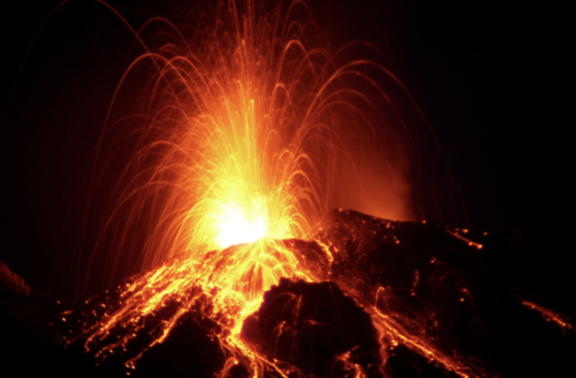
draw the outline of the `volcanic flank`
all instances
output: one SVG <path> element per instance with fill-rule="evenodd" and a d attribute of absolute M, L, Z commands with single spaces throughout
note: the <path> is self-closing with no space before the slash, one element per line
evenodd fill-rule
<path fill-rule="evenodd" d="M 378 367 L 381 366 L 377 333 L 368 315 L 338 288 L 333 282 L 307 283 L 303 281 L 293 282 L 283 278 L 280 283 L 265 294 L 264 302 L 260 309 L 244 321 L 241 337 L 271 359 L 277 358 L 300 368 L 303 372 L 317 376 L 343 376 L 354 373 L 354 368 L 349 364 L 358 364 L 370 376 L 380 376 Z"/>
<path fill-rule="evenodd" d="M 5 348 L 16 340 L 31 346 L 27 359 L 51 360 L 42 367 L 69 376 L 88 374 L 94 376 L 122 375 L 126 372 L 136 376 L 207 377 L 215 375 L 224 377 L 259 376 L 322 377 L 383 376 L 400 377 L 513 376 L 532 373 L 557 373 L 570 371 L 569 358 L 576 350 L 575 334 L 566 318 L 516 296 L 508 288 L 493 280 L 484 261 L 494 250 L 502 247 L 501 237 L 475 236 L 466 231 L 429 223 L 394 222 L 351 211 L 334 210 L 325 220 L 310 242 L 294 239 L 281 242 L 304 264 L 310 265 L 319 282 L 283 278 L 266 292 L 259 309 L 247 316 L 241 326 L 240 339 L 245 344 L 235 349 L 228 340 L 235 327 L 225 315 L 216 313 L 213 301 L 218 296 L 192 285 L 177 297 L 169 298 L 149 312 L 140 312 L 135 321 L 112 323 L 109 319 L 122 314 L 141 284 L 161 275 L 162 270 L 183 266 L 177 258 L 155 270 L 132 278 L 117 288 L 90 299 L 73 311 L 64 311 L 53 302 L 28 299 L 23 282 L 3 266 L 2 294 L 3 328 L 12 330 L 2 342 Z M 95 356 L 101 366 L 95 367 L 82 349 Z M 42 328 L 21 317 L 23 311 L 38 324 L 44 322 Z M 67 347 L 66 351 L 54 347 L 54 339 Z M 104 323 L 109 325 L 104 334 L 97 334 Z M 533 359 L 529 366 L 524 363 L 526 357 Z M 544 317 L 536 310 L 549 312 Z"/>

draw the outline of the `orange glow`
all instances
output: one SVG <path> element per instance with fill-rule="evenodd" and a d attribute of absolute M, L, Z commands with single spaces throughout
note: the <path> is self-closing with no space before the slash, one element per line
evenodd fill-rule
<path fill-rule="evenodd" d="M 524 300 L 520 300 L 522 304 L 529 309 L 538 311 L 546 321 L 550 321 L 554 323 L 561 328 L 564 333 L 567 330 L 576 331 L 572 325 L 568 321 L 568 317 L 562 314 L 554 312 L 542 306 L 540 306 L 532 302 Z"/>
<path fill-rule="evenodd" d="M 161 44 L 156 39 L 147 44 L 137 35 L 147 52 L 133 62 L 120 83 L 102 135 L 101 157 L 105 154 L 103 146 L 108 135 L 123 131 L 137 140 L 135 150 L 116 187 L 109 217 L 104 224 L 89 268 L 101 267 L 106 274 L 119 270 L 122 265 L 139 266 L 145 273 L 122 287 L 121 307 L 107 309 L 99 321 L 84 328 L 86 350 L 96 350 L 98 360 L 128 344 L 142 327 L 142 317 L 158 312 L 175 300 L 182 306 L 156 329 L 149 347 L 162 342 L 182 315 L 206 298 L 211 305 L 202 308 L 203 315 L 216 321 L 224 331 L 214 335 L 230 357 L 218 375 L 225 378 L 230 368 L 242 360 L 257 378 L 268 368 L 287 378 L 288 374 L 281 366 L 250 348 L 239 336 L 244 319 L 260 307 L 264 292 L 284 278 L 318 282 L 327 278 L 316 274 L 313 266 L 305 266 L 281 240 L 295 238 L 306 239 L 312 236 L 312 227 L 330 208 L 350 203 L 369 204 L 371 200 L 354 193 L 376 193 L 378 186 L 362 189 L 363 180 L 356 166 L 370 160 L 370 176 L 379 171 L 382 176 L 369 181 L 377 184 L 394 183 L 398 193 L 388 187 L 381 192 L 390 193 L 393 211 L 399 218 L 409 213 L 408 186 L 403 179 L 405 172 L 400 140 L 382 142 L 376 121 L 387 127 L 387 135 L 394 135 L 394 126 L 405 129 L 393 102 L 368 71 L 374 71 L 403 90 L 396 78 L 384 67 L 365 59 L 337 64 L 335 56 L 322 44 L 313 42 L 317 34 L 305 3 L 297 1 L 271 12 L 258 13 L 253 1 L 248 0 L 241 12 L 234 1 L 227 1 L 199 17 L 211 20 L 188 40 L 179 34 Z M 466 378 L 469 370 L 403 330 L 395 321 L 369 303 L 362 303 L 380 333 L 382 344 L 401 342 Z M 140 69 L 150 75 L 139 93 L 141 103 L 128 92 Z M 121 107 L 124 96 L 138 103 L 131 114 Z M 134 330 L 122 339 L 108 340 L 115 329 Z M 395 161 L 375 156 L 388 144 Z M 323 246 L 328 265 L 336 251 Z M 140 354 L 125 364 L 134 369 Z M 95 251 L 115 250 L 102 258 Z M 360 367 L 351 367 L 358 377 L 363 376 Z M 375 93 L 376 101 L 362 91 Z"/>
<path fill-rule="evenodd" d="M 225 205 L 223 211 L 223 215 L 218 223 L 217 244 L 219 248 L 225 248 L 233 245 L 253 242 L 265 237 L 269 236 L 268 231 L 268 220 L 266 207 L 261 211 L 262 206 L 254 201 L 256 203 L 255 207 L 248 217 L 246 217 L 241 207 L 235 203 L 230 203 Z"/>

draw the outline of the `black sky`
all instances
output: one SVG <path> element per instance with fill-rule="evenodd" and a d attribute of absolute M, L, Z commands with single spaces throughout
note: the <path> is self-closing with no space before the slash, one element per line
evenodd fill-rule
<path fill-rule="evenodd" d="M 567 11 L 552 5 L 541 6 L 509 2 L 407 1 L 334 0 L 311 4 L 317 19 L 334 47 L 355 40 L 370 41 L 388 55 L 398 76 L 410 91 L 428 119 L 453 174 L 466 207 L 465 225 L 479 231 L 503 229 L 533 224 L 549 227 L 571 222 L 568 207 L 569 176 L 567 98 L 564 93 L 568 77 L 567 60 L 569 36 L 560 16 Z M 40 35 L 26 63 L 10 104 L 8 100 L 26 52 L 42 22 L 59 1 L 15 2 L 2 8 L 0 28 L 1 63 L 0 102 L 4 122 L 0 130 L 0 172 L 1 176 L 0 221 L 0 258 L 34 285 L 52 293 L 71 293 L 65 288 L 75 268 L 75 256 L 80 240 L 83 208 L 78 205 L 85 202 L 90 161 L 111 95 L 124 68 L 124 61 L 116 56 L 129 47 L 131 39 L 104 9 L 79 0 L 70 4 L 54 15 Z M 135 1 L 110 1 L 114 7 L 123 9 L 136 24 L 156 14 L 168 15 L 171 2 Z"/>
<path fill-rule="evenodd" d="M 506 1 L 493 2 L 477 1 L 374 1 L 362 0 L 350 6 L 344 1 L 338 11 L 348 16 L 338 27 L 338 34 L 371 41 L 388 54 L 396 68 L 396 74 L 405 84 L 425 114 L 447 159 L 465 203 L 469 225 L 476 228 L 493 229 L 535 223 L 568 222 L 568 149 L 566 117 L 568 100 L 565 88 L 568 75 L 566 60 L 567 33 L 561 17 L 562 9 L 550 3 L 546 6 Z"/>

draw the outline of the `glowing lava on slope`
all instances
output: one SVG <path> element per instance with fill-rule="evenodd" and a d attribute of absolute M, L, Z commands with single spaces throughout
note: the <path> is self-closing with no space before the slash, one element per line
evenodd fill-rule
<path fill-rule="evenodd" d="M 146 348 L 127 358 L 126 366 L 132 368 L 145 350 L 163 341 L 184 314 L 195 309 L 218 324 L 216 336 L 228 358 L 218 376 L 226 377 L 232 367 L 240 361 L 257 377 L 271 371 L 284 378 L 299 368 L 268 358 L 240 337 L 245 319 L 259 309 L 265 292 L 285 278 L 295 282 L 320 282 L 330 280 L 331 265 L 338 250 L 311 230 L 331 208 L 351 204 L 350 193 L 363 193 L 363 173 L 378 173 L 380 182 L 405 189 L 406 162 L 401 135 L 407 129 L 400 110 L 382 86 L 384 82 L 400 94 L 404 88 L 386 68 L 369 60 L 342 61 L 341 53 L 332 54 L 321 40 L 305 3 L 276 4 L 272 11 L 249 0 L 240 7 L 233 0 L 199 5 L 192 19 L 197 28 L 191 38 L 174 28 L 171 33 L 157 33 L 150 41 L 144 40 L 150 29 L 166 21 L 153 18 L 134 34 L 146 52 L 131 64 L 118 87 L 100 142 L 99 159 L 127 152 L 132 158 L 117 183 L 108 219 L 102 225 L 101 236 L 88 263 L 89 270 L 113 274 L 124 265 L 136 265 L 146 273 L 132 279 L 119 288 L 117 302 L 84 314 L 81 332 L 69 340 L 84 340 L 86 349 L 95 351 L 98 359 L 123 350 L 146 330 L 149 339 Z M 360 293 L 342 279 L 340 288 L 373 319 L 384 362 L 388 347 L 401 343 L 463 376 L 474 375 L 474 370 L 435 349 L 427 340 L 411 335 L 399 321 L 377 309 L 381 291 Z M 398 210 L 389 217 L 408 217 L 406 193 L 401 190 L 392 197 Z M 350 374 L 359 377 L 367 374 L 362 366 L 352 360 L 349 351 L 340 356 Z M 105 141 L 121 134 L 133 144 L 128 152 L 117 145 L 109 152 Z M 285 239 L 306 239 L 308 256 Z M 96 193 L 101 177 L 95 174 L 93 186 Z M 96 273 L 87 271 L 86 281 Z"/>

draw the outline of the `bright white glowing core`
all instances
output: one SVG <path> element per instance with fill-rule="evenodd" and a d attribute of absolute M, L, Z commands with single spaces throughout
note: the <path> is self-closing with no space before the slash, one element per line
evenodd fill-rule
<path fill-rule="evenodd" d="M 226 248 L 232 245 L 247 243 L 253 242 L 267 236 L 268 232 L 267 221 L 267 212 L 265 209 L 263 212 L 255 211 L 256 214 L 251 214 L 247 217 L 241 207 L 235 203 L 230 203 L 225 206 L 221 220 L 218 225 L 217 244 L 220 248 Z"/>

